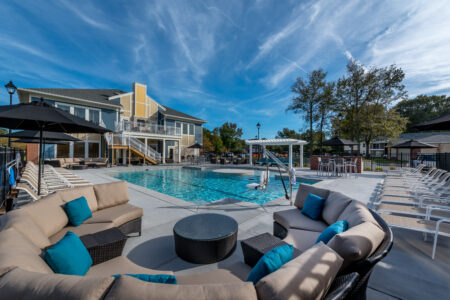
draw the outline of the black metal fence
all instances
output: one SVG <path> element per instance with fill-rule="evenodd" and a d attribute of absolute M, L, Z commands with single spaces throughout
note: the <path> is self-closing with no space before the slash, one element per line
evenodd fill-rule
<path fill-rule="evenodd" d="M 450 171 L 450 153 L 437 153 L 436 156 L 436 167 L 443 170 Z"/>
<path fill-rule="evenodd" d="M 434 167 L 450 171 L 450 153 L 422 154 L 417 156 L 415 155 L 411 158 L 410 154 L 403 153 L 399 153 L 397 157 L 389 158 L 376 158 L 378 157 L 364 158 L 363 161 L 363 167 L 365 171 L 381 171 L 394 170 L 403 168 L 408 167 L 414 167 L 420 164 L 424 164 L 429 167 Z"/>
<path fill-rule="evenodd" d="M 20 149 L 0 146 L 0 167 L 1 165 L 0 178 L 1 185 L 0 192 L 0 209 L 4 204 L 7 196 L 11 189 L 10 182 L 10 172 L 12 168 L 16 179 L 20 167 L 24 165 L 25 161 L 25 154 L 24 150 Z"/>

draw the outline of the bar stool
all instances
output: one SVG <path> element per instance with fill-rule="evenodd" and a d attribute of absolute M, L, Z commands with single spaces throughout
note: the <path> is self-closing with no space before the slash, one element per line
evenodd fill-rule
<path fill-rule="evenodd" d="M 338 176 L 340 172 L 341 173 L 346 175 L 347 174 L 345 160 L 340 158 L 339 157 L 336 161 L 334 168 L 334 173 Z"/>
<path fill-rule="evenodd" d="M 346 162 L 346 168 L 348 167 L 350 175 L 351 173 L 355 174 L 355 178 L 358 174 L 357 162 L 357 158 L 353 158 L 352 160 L 351 158 L 349 162 Z"/>

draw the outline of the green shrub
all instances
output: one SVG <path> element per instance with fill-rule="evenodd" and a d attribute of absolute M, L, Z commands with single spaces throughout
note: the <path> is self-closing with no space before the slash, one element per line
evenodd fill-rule
<path fill-rule="evenodd" d="M 364 171 L 371 171 L 371 167 L 364 167 Z"/>
<path fill-rule="evenodd" d="M 385 170 L 381 167 L 376 167 L 375 171 L 380 172 L 378 171 L 383 171 Z"/>
<path fill-rule="evenodd" d="M 394 166 L 390 166 L 390 170 L 395 170 L 398 169 Z"/>

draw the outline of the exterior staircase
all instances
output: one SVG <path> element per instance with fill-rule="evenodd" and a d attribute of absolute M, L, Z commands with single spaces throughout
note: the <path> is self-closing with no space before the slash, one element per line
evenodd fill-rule
<path fill-rule="evenodd" d="M 156 165 L 161 163 L 161 154 L 155 150 L 151 147 L 142 142 L 136 138 L 121 134 L 104 134 L 109 148 L 114 149 L 122 149 L 129 150 L 146 161 Z"/>

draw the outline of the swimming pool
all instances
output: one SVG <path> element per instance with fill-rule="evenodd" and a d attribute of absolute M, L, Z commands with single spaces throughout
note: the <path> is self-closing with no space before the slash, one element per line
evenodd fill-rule
<path fill-rule="evenodd" d="M 182 168 L 175 169 L 160 169 L 129 172 L 123 172 L 112 174 L 113 177 L 165 194 L 194 203 L 212 202 L 221 199 L 230 197 L 242 201 L 256 203 L 261 205 L 275 199 L 284 196 L 284 190 L 281 179 L 275 178 L 275 173 L 271 172 L 270 182 L 266 191 L 250 190 L 245 185 L 254 182 L 259 182 L 259 171 L 255 171 L 255 175 L 251 176 L 246 176 L 215 173 L 209 170 L 203 171 L 198 169 Z M 294 187 L 294 192 L 297 188 L 299 183 L 313 184 L 318 181 L 302 179 L 297 181 L 297 183 Z"/>

